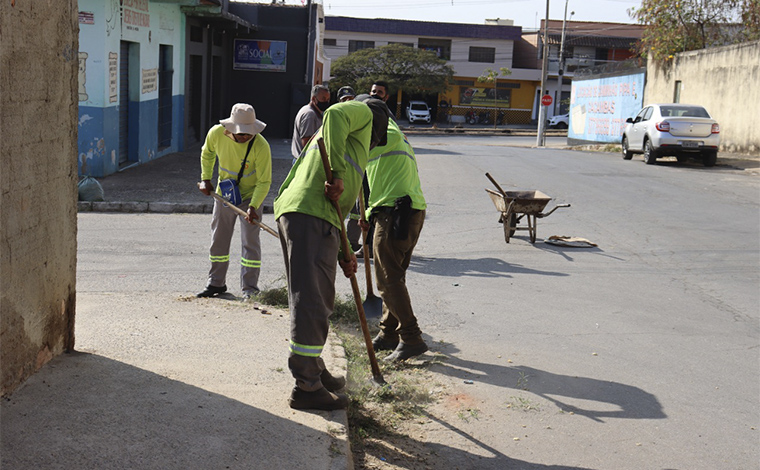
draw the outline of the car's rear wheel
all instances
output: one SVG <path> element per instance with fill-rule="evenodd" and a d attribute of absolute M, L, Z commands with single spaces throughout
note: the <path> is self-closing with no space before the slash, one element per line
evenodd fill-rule
<path fill-rule="evenodd" d="M 708 151 L 704 153 L 703 154 L 703 163 L 705 167 L 711 167 L 715 165 L 717 161 L 717 151 L 715 150 L 711 150 L 713 151 Z"/>
<path fill-rule="evenodd" d="M 644 146 L 644 162 L 649 165 L 656 164 L 657 154 L 651 142 L 651 140 L 647 139 Z"/>
<path fill-rule="evenodd" d="M 631 160 L 633 156 L 633 154 L 629 149 L 629 145 L 627 137 L 623 137 L 622 144 L 622 155 L 624 160 Z"/>

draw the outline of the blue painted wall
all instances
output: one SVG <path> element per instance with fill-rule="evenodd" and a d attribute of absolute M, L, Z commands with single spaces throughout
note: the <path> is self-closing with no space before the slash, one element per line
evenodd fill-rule
<path fill-rule="evenodd" d="M 119 171 L 119 146 L 120 50 L 121 41 L 130 41 L 129 96 L 129 152 L 127 166 L 145 163 L 165 155 L 183 150 L 184 134 L 184 94 L 185 18 L 180 9 L 180 5 L 154 1 L 134 3 L 122 8 L 119 0 L 79 0 L 80 22 L 79 47 L 79 159 L 79 176 L 103 177 Z M 158 150 L 158 92 L 154 79 L 151 86 L 150 77 L 155 77 L 159 66 L 159 51 L 161 45 L 172 46 L 172 135 L 171 146 Z M 134 10 L 122 19 L 123 9 Z"/>

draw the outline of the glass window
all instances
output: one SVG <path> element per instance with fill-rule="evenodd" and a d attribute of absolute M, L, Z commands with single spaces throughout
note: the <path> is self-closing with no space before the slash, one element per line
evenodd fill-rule
<path fill-rule="evenodd" d="M 420 49 L 433 51 L 441 59 L 450 60 L 451 54 L 451 40 L 447 40 L 430 38 L 419 38 L 418 43 L 418 48 Z"/>
<path fill-rule="evenodd" d="M 336 46 L 337 44 L 337 40 L 333 38 L 329 39 L 325 38 L 323 42 L 324 46 Z"/>
<path fill-rule="evenodd" d="M 469 48 L 469 62 L 495 63 L 495 48 L 489 47 L 477 47 L 473 46 Z"/>
<path fill-rule="evenodd" d="M 351 53 L 355 52 L 359 50 L 370 48 L 374 48 L 375 46 L 374 41 L 369 41 L 349 40 L 349 45 L 348 52 Z"/>

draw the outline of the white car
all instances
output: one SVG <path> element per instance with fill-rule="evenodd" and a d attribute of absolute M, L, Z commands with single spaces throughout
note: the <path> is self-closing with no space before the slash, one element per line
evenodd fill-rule
<path fill-rule="evenodd" d="M 410 101 L 408 106 L 406 108 L 406 115 L 409 122 L 413 123 L 417 121 L 423 121 L 427 123 L 431 123 L 431 116 L 430 109 L 427 104 L 423 101 Z"/>
<path fill-rule="evenodd" d="M 569 126 L 569 114 L 564 114 L 562 115 L 556 115 L 550 118 L 548 122 L 548 128 L 567 129 Z"/>
<path fill-rule="evenodd" d="M 699 106 L 673 103 L 674 104 L 651 104 L 644 107 L 635 117 L 627 119 L 622 138 L 622 157 L 629 161 L 635 153 L 643 153 L 645 163 L 654 164 L 659 156 L 675 156 L 680 163 L 694 157 L 701 159 L 704 165 L 709 167 L 715 165 L 720 141 L 720 126 L 703 107 Z"/>

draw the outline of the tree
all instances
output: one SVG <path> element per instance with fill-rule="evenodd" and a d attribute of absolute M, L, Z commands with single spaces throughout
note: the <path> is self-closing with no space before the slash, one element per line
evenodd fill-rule
<path fill-rule="evenodd" d="M 363 49 L 334 60 L 331 66 L 331 73 L 333 77 L 330 81 L 330 86 L 336 90 L 342 86 L 351 85 L 358 93 L 369 92 L 372 84 L 378 80 L 385 80 L 394 91 L 402 88 L 409 93 L 441 93 L 446 91 L 453 78 L 453 68 L 446 64 L 445 60 L 439 59 L 434 52 L 415 48 L 400 44 L 390 44 L 379 48 Z"/>
<path fill-rule="evenodd" d="M 642 57 L 650 57 L 657 60 L 668 60 L 676 53 L 736 43 L 760 38 L 760 2 L 756 0 L 642 0 L 641 8 L 631 11 L 630 16 L 646 26 L 638 51 Z"/>
<path fill-rule="evenodd" d="M 490 68 L 485 69 L 483 73 L 478 77 L 478 81 L 484 83 L 493 83 L 494 111 L 493 121 L 495 129 L 497 123 L 497 85 L 498 77 L 503 75 L 504 77 L 511 75 L 512 71 L 506 67 L 502 67 L 498 70 L 494 70 Z"/>

